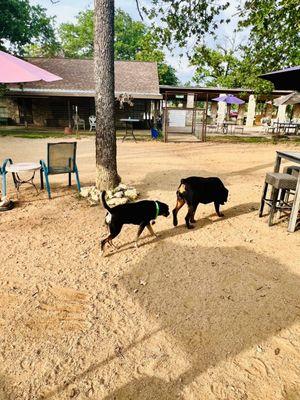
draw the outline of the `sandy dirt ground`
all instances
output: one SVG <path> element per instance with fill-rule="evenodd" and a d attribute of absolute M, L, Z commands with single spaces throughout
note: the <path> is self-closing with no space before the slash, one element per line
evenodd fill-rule
<path fill-rule="evenodd" d="M 158 240 L 144 232 L 139 249 L 133 247 L 136 227 L 126 226 L 115 242 L 120 249 L 109 249 L 105 258 L 100 257 L 99 238 L 106 233 L 103 223 L 105 213 L 101 206 L 92 207 L 76 196 L 76 188 L 66 188 L 67 176 L 51 177 L 54 198 L 49 201 L 44 192 L 37 196 L 31 188 L 22 188 L 19 205 L 12 211 L 0 214 L 1 237 L 0 308 L 0 400 L 120 399 L 145 400 L 295 400 L 300 399 L 300 231 L 292 234 L 287 233 L 287 220 L 282 220 L 270 229 L 266 217 L 259 219 L 257 213 L 265 171 L 273 169 L 275 150 L 284 146 L 248 144 L 164 143 L 118 143 L 119 172 L 124 183 L 131 184 L 140 190 L 142 198 L 157 199 L 174 206 L 175 194 L 180 178 L 192 175 L 219 176 L 230 191 L 229 201 L 223 209 L 225 218 L 216 217 L 212 205 L 200 206 L 197 212 L 195 229 L 187 230 L 184 225 L 185 209 L 179 213 L 179 227 L 173 228 L 171 218 L 160 217 L 153 228 L 162 235 Z M 46 155 L 46 140 L 31 140 L 0 137 L 0 161 L 9 156 L 16 162 L 38 160 Z M 94 177 L 94 144 L 92 139 L 84 139 L 78 142 L 78 163 L 82 185 L 92 184 Z M 9 177 L 10 196 L 16 197 Z"/>

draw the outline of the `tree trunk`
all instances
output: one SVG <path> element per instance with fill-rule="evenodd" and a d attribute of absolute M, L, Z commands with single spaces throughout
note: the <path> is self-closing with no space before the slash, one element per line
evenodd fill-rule
<path fill-rule="evenodd" d="M 96 127 L 96 187 L 101 190 L 114 188 L 120 181 L 117 171 L 116 150 L 115 115 L 114 76 L 114 0 L 95 0 L 95 28 L 94 51 L 95 96 L 95 102 L 97 122 Z"/>

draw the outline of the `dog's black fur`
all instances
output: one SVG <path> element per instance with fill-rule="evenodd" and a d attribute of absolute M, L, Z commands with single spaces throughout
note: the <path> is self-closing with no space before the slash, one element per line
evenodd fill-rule
<path fill-rule="evenodd" d="M 220 205 L 223 205 L 227 200 L 229 193 L 220 179 L 216 177 L 205 178 L 201 177 L 188 177 L 187 179 L 182 179 L 179 187 L 176 193 L 177 195 L 177 203 L 173 211 L 173 225 L 177 226 L 178 222 L 177 217 L 177 213 L 186 202 L 188 207 L 188 212 L 185 218 L 187 228 L 191 229 L 194 226 L 190 224 L 195 222 L 194 216 L 199 203 L 206 204 L 213 202 L 214 203 L 216 212 L 219 217 L 224 216 L 220 211 Z"/>
<path fill-rule="evenodd" d="M 109 235 L 101 241 L 101 251 L 103 251 L 106 243 L 112 244 L 112 240 L 119 234 L 124 224 L 130 224 L 139 225 L 136 240 L 136 246 L 139 237 L 146 226 L 151 234 L 155 235 L 151 226 L 150 222 L 156 218 L 156 208 L 155 201 L 149 201 L 147 200 L 116 206 L 112 208 L 107 205 L 105 198 L 106 192 L 103 190 L 101 197 L 103 206 L 108 212 L 105 219 L 109 229 Z M 170 214 L 168 205 L 162 202 L 156 201 L 159 206 L 159 215 L 162 215 L 166 217 Z"/>

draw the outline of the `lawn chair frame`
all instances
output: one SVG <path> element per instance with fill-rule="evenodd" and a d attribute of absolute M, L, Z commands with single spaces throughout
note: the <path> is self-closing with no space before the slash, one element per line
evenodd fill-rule
<path fill-rule="evenodd" d="M 74 173 L 76 178 L 76 182 L 79 193 L 81 189 L 78 170 L 76 162 L 76 156 L 77 142 L 60 142 L 58 143 L 47 143 L 47 166 L 44 160 L 40 160 L 41 170 L 40 169 L 41 177 L 41 189 L 45 188 L 44 187 L 43 175 L 45 176 L 46 190 L 47 190 L 49 199 L 51 198 L 51 192 L 49 180 L 49 175 L 68 174 L 68 185 L 71 186 L 71 174 Z M 73 145 L 73 155 L 69 159 L 70 169 L 62 171 L 53 169 L 51 165 L 50 158 L 50 152 L 51 147 L 54 147 L 58 145 L 66 145 L 64 144 Z"/>
<path fill-rule="evenodd" d="M 0 172 L 2 180 L 2 197 L 6 197 L 7 190 L 6 181 L 6 176 L 7 172 L 6 170 L 6 166 L 9 162 L 9 164 L 13 164 L 13 163 L 12 159 L 8 158 L 7 160 L 6 158 L 2 165 L 2 168 L 0 165 Z M 15 185 L 16 181 L 15 175 L 16 174 L 12 173 L 14 183 Z"/>

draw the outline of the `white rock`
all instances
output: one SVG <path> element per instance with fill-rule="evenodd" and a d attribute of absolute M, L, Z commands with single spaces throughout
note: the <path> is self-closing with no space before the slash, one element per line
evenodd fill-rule
<path fill-rule="evenodd" d="M 91 190 L 91 187 L 83 187 L 82 189 L 81 187 L 80 195 L 85 198 L 88 197 Z"/>
<path fill-rule="evenodd" d="M 119 191 L 115 193 L 114 192 L 114 197 L 117 198 L 122 198 L 124 195 L 123 191 Z"/>
<path fill-rule="evenodd" d="M 131 200 L 136 200 L 138 196 L 138 191 L 137 193 L 136 189 L 130 189 L 129 191 L 129 189 L 125 191 L 124 194 L 127 197 Z"/>
<path fill-rule="evenodd" d="M 127 189 L 127 185 L 121 183 L 121 184 L 118 185 L 119 190 L 126 190 Z"/>
<path fill-rule="evenodd" d="M 94 191 L 91 195 L 91 199 L 93 202 L 97 202 L 96 203 L 100 201 L 100 197 L 99 194 L 98 194 L 95 192 Z"/>
<path fill-rule="evenodd" d="M 129 199 L 124 197 L 122 198 L 114 198 L 107 201 L 108 204 L 111 205 L 116 205 L 114 206 L 118 205 L 125 204 L 129 201 Z"/>

